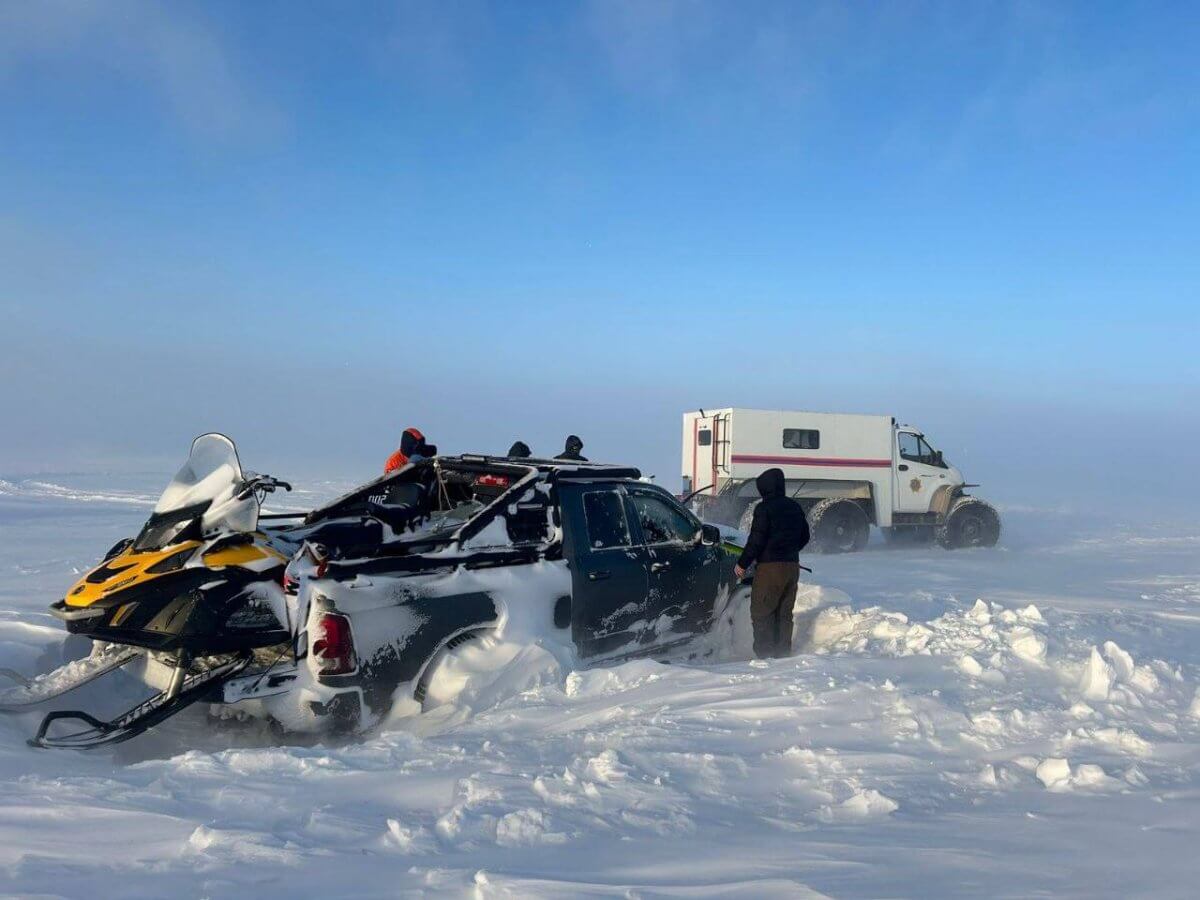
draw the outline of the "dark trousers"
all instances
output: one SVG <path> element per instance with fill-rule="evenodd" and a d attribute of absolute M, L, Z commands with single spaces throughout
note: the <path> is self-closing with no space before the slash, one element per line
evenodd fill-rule
<path fill-rule="evenodd" d="M 751 615 L 753 630 L 755 655 L 759 658 L 790 656 L 793 630 L 793 613 L 799 577 L 798 563 L 782 562 L 759 563 L 754 577 L 751 596 Z"/>

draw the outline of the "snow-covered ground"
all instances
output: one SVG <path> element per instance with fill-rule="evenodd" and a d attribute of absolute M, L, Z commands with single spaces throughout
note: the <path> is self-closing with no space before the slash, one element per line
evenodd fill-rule
<path fill-rule="evenodd" d="M 27 749 L 38 715 L 0 717 L 0 894 L 84 896 L 654 896 L 1193 896 L 1200 867 L 1200 526 L 1155 527 L 1084 521 L 1068 514 L 1009 509 L 1001 547 L 987 551 L 871 548 L 860 555 L 808 558 L 816 571 L 801 596 L 795 657 L 764 663 L 747 661 L 745 626 L 723 637 L 722 662 L 642 662 L 565 672 L 548 653 L 517 653 L 499 691 L 482 692 L 476 709 L 447 706 L 354 741 L 316 744 L 280 737 L 258 722 L 218 721 L 193 709 L 129 744 L 90 754 Z M 46 670 L 77 651 L 43 609 L 114 541 L 136 530 L 165 479 L 95 477 L 0 481 L 0 664 L 30 672 Z M 345 485 L 324 485 L 285 500 L 301 507 Z M 69 705 L 102 704 L 92 685 Z"/>

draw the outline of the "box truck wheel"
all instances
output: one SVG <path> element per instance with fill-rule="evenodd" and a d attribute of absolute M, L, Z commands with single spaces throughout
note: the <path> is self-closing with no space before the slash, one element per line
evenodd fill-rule
<path fill-rule="evenodd" d="M 858 551 L 865 547 L 869 538 L 870 523 L 861 506 L 852 500 L 837 498 L 827 498 L 816 503 L 808 512 L 812 546 L 821 553 L 838 553 Z"/>
<path fill-rule="evenodd" d="M 954 502 L 943 523 L 937 530 L 938 542 L 947 549 L 954 549 L 970 547 L 992 547 L 997 543 L 1001 528 L 998 512 L 990 504 L 973 497 L 963 497 Z"/>

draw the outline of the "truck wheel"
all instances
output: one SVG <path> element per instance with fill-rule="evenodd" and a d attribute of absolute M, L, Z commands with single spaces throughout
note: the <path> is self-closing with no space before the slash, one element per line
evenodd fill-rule
<path fill-rule="evenodd" d="M 820 501 L 811 508 L 808 514 L 812 545 L 821 553 L 841 553 L 859 551 L 865 547 L 869 537 L 870 523 L 864 510 L 854 501 L 838 498 L 828 498 Z"/>
<path fill-rule="evenodd" d="M 947 515 L 945 521 L 937 530 L 937 540 L 945 549 L 954 549 L 972 547 L 992 547 L 997 543 L 1001 528 L 999 516 L 994 507 L 984 501 L 971 497 L 965 497 L 956 501 Z"/>
<path fill-rule="evenodd" d="M 751 528 L 753 519 L 754 512 L 760 501 L 755 501 L 748 504 L 738 520 L 737 527 L 740 531 L 748 534 Z"/>
<path fill-rule="evenodd" d="M 445 669 L 453 668 L 456 651 L 465 644 L 476 641 L 492 634 L 492 629 L 483 628 L 460 633 L 441 646 L 428 661 L 417 680 L 413 693 L 414 698 L 422 707 L 423 712 L 452 700 L 463 687 L 464 682 L 452 680 L 445 684 L 440 683 L 438 676 Z"/>

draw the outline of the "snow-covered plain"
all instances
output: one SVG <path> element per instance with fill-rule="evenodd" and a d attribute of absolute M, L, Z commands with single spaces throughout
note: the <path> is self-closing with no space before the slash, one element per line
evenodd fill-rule
<path fill-rule="evenodd" d="M 702 663 L 642 661 L 570 672 L 537 648 L 514 655 L 497 688 L 467 695 L 474 707 L 449 705 L 355 740 L 325 744 L 278 736 L 259 722 L 220 721 L 194 708 L 136 741 L 95 754 L 34 750 L 24 744 L 41 714 L 0 717 L 0 894 L 83 896 L 678 896 L 1194 896 L 1200 858 L 1200 526 L 1158 527 L 1087 521 L 1063 512 L 1008 510 L 1000 548 L 970 552 L 872 547 L 860 555 L 808 558 L 815 570 L 798 606 L 796 656 L 767 663 L 748 661 L 748 622 L 719 637 L 719 658 Z M 165 478 L 65 477 L 0 482 L 0 664 L 30 672 L 47 670 L 80 650 L 43 610 L 114 541 L 137 530 Z M 106 698 L 91 685 L 62 706 L 101 707 Z M 303 507 L 345 486 L 324 485 L 285 501 Z"/>

